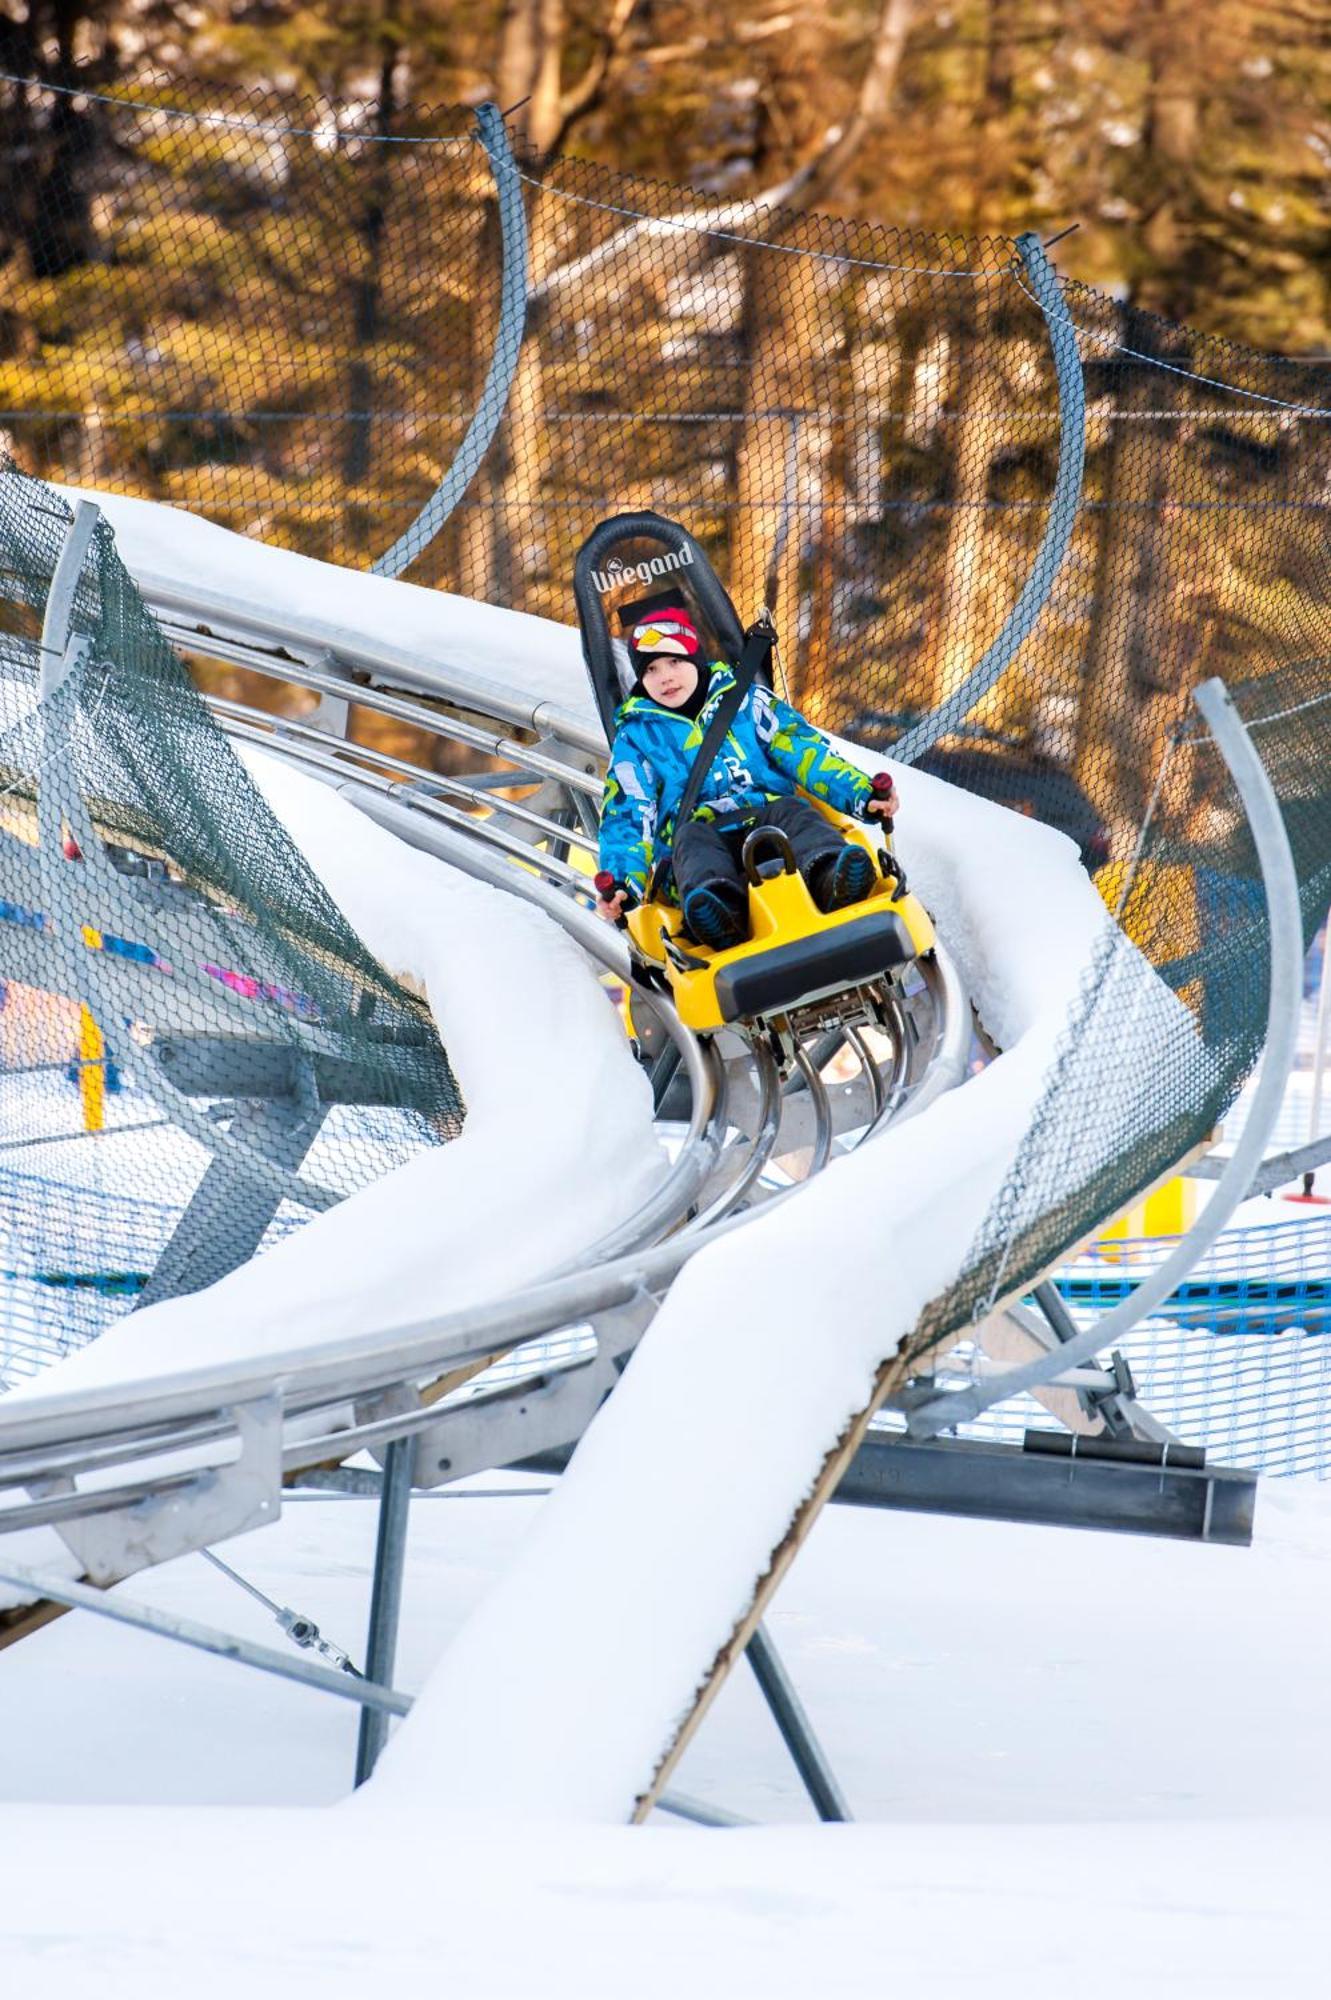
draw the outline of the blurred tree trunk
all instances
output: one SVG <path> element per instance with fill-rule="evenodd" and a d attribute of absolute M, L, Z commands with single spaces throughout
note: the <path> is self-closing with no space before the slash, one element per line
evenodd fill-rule
<path fill-rule="evenodd" d="M 939 430 L 943 467 L 942 489 L 949 512 L 937 596 L 937 641 L 931 649 L 933 672 L 931 706 L 946 702 L 967 677 L 1000 624 L 1002 607 L 995 602 L 989 556 L 994 534 L 988 504 L 993 463 L 1006 439 L 990 419 L 979 419 L 978 411 L 992 406 L 997 369 L 981 365 L 997 336 L 994 327 L 995 311 L 1003 296 L 998 279 L 978 279 L 972 286 L 956 282 L 948 287 L 947 332 L 950 366 Z M 991 0 L 987 11 L 984 76 L 977 118 L 979 140 L 971 230 L 978 237 L 1001 225 L 1009 194 L 1010 130 L 1017 73 L 1017 41 L 1025 0 Z"/>
<path fill-rule="evenodd" d="M 844 516 L 844 464 L 834 454 L 833 432 L 822 404 L 820 361 L 838 341 L 838 303 L 829 268 L 797 255 L 773 254 L 756 245 L 743 254 L 744 292 L 741 339 L 746 361 L 743 411 L 735 452 L 735 523 L 731 539 L 730 588 L 742 621 L 750 620 L 769 596 L 782 647 L 790 697 L 797 703 L 823 694 L 829 663 L 829 627 L 839 571 L 834 543 Z M 833 201 L 863 143 L 887 125 L 915 0 L 882 0 L 859 92 L 848 121 L 818 131 L 814 119 L 826 57 L 824 28 L 817 17 L 802 14 L 782 37 L 762 96 L 754 170 L 760 185 L 787 178 L 802 166 L 800 205 Z M 771 231 L 772 243 L 798 241 L 798 226 Z M 812 579 L 812 598 L 801 603 L 801 571 Z M 792 433 L 791 412 L 801 416 Z"/>
<path fill-rule="evenodd" d="M 1127 354 L 1115 356 L 1113 410 L 1104 472 L 1091 639 L 1082 696 L 1076 776 L 1109 817 L 1118 849 L 1129 849 L 1152 785 L 1177 697 L 1164 645 L 1172 585 L 1169 451 L 1162 448 L 1151 413 L 1167 401 L 1175 405 L 1170 377 Z M 1123 346 L 1149 356 L 1158 346 L 1154 328 L 1132 311 L 1135 306 L 1185 319 L 1191 307 L 1194 274 L 1182 252 L 1200 129 L 1201 44 L 1206 22 L 1189 0 L 1149 0 L 1149 76 L 1143 144 L 1143 177 L 1150 194 L 1141 232 L 1157 263 L 1153 278 L 1134 285 L 1121 317 Z"/>
<path fill-rule="evenodd" d="M 351 489 L 369 481 L 374 457 L 373 405 L 375 376 L 370 355 L 380 331 L 385 244 L 395 162 L 391 145 L 380 143 L 374 147 L 370 170 L 370 189 L 356 227 L 362 246 L 361 269 L 352 282 L 352 350 L 347 379 L 348 407 L 353 419 L 347 429 L 342 472 L 344 484 Z M 392 132 L 396 111 L 396 79 L 402 45 L 391 31 L 396 15 L 396 0 L 385 0 L 374 127 L 376 138 L 383 143 Z"/>
<path fill-rule="evenodd" d="M 55 278 L 92 260 L 97 252 L 89 177 L 85 170 L 97 148 L 100 107 L 65 95 L 55 96 L 35 150 L 35 161 L 20 181 L 20 210 L 33 276 L 40 279 Z M 50 0 L 46 6 L 29 6 L 30 74 L 39 75 L 58 87 L 75 84 L 77 41 L 80 27 L 102 10 L 84 0 Z M 46 61 L 44 45 L 53 39 L 56 50 L 54 62 Z M 105 66 L 99 65 L 92 70 L 97 81 L 105 80 Z"/>
<path fill-rule="evenodd" d="M 512 106 L 520 164 L 527 174 L 528 288 L 539 287 L 554 261 L 555 210 L 535 182 L 577 122 L 599 103 L 638 0 L 611 0 L 598 45 L 577 82 L 566 89 L 562 81 L 569 25 L 564 0 L 507 0 L 501 27 L 495 86 L 501 108 Z M 540 496 L 550 456 L 545 424 L 544 301 L 529 301 L 527 328 L 504 418 L 466 504 L 462 558 L 464 586 L 514 608 L 523 608 L 529 574 L 548 562 L 547 541 L 541 531 Z M 496 309 L 502 254 L 496 202 L 491 197 L 481 239 L 482 270 L 494 272 Z M 493 314 L 477 314 L 472 378 L 483 383 L 493 345 Z"/>
<path fill-rule="evenodd" d="M 747 351 L 744 416 L 738 431 L 735 521 L 730 568 L 730 590 L 742 623 L 749 623 L 767 600 L 777 626 L 791 699 L 801 699 L 799 660 L 799 574 L 815 483 L 809 455 L 816 427 L 809 419 L 817 410 L 817 385 L 813 357 L 818 338 L 821 299 L 810 283 L 810 265 L 798 256 L 770 255 L 755 247 L 744 254 L 746 273 L 743 337 Z"/>

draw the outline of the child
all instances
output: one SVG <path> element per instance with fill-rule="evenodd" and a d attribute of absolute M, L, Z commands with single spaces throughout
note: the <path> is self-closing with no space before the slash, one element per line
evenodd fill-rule
<path fill-rule="evenodd" d="M 876 794 L 870 779 L 836 753 L 823 733 L 757 683 L 749 689 L 703 783 L 690 822 L 679 828 L 673 822 L 702 738 L 734 675 L 723 662 L 706 663 L 695 624 L 686 610 L 673 608 L 646 617 L 633 628 L 630 644 L 639 679 L 617 712 L 601 815 L 599 867 L 615 880 L 614 891 L 597 899 L 597 913 L 610 922 L 621 916 L 629 890 L 644 895 L 657 849 L 670 850 L 675 895 L 691 935 L 708 949 L 725 950 L 748 936 L 748 898 L 740 860 L 745 837 L 755 826 L 772 826 L 784 833 L 816 905 L 827 912 L 863 899 L 874 882 L 874 860 L 864 849 L 847 843 L 807 800 L 796 796 L 797 787 L 858 818 L 891 817 L 899 806 L 894 790 Z"/>

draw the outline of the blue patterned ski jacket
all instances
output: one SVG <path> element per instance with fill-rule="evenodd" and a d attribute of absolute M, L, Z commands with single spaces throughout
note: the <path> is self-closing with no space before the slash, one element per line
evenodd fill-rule
<path fill-rule="evenodd" d="M 702 739 L 721 698 L 735 683 L 729 667 L 713 665 L 708 697 L 696 719 L 633 694 L 618 709 L 603 798 L 600 826 L 599 867 L 643 893 L 656 857 L 672 845 L 676 812 Z M 826 802 L 842 813 L 862 819 L 873 794 L 869 778 L 838 754 L 822 732 L 765 688 L 755 684 L 745 696 L 701 789 L 692 817 L 705 820 L 757 812 L 771 799 L 801 791 Z"/>

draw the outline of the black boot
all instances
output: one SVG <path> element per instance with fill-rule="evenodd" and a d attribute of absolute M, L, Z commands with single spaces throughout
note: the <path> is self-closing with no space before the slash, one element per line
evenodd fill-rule
<path fill-rule="evenodd" d="M 810 890 L 817 907 L 825 914 L 861 901 L 867 896 L 875 880 L 874 860 L 865 849 L 857 845 L 844 844 L 837 853 L 828 855 L 819 861 L 810 872 Z"/>
<path fill-rule="evenodd" d="M 743 941 L 748 935 L 748 899 L 746 890 L 722 879 L 697 884 L 685 894 L 682 907 L 688 929 L 697 942 L 712 951 L 723 951 Z"/>

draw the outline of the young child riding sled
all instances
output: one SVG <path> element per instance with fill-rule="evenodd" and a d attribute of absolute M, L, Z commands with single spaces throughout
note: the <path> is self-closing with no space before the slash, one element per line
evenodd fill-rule
<path fill-rule="evenodd" d="M 725 950 L 748 936 L 748 897 L 740 862 L 744 839 L 758 825 L 783 832 L 815 903 L 824 913 L 860 901 L 874 884 L 874 861 L 867 851 L 849 843 L 797 791 L 803 790 L 856 819 L 889 818 L 899 809 L 895 790 L 875 790 L 874 782 L 837 753 L 825 735 L 762 685 L 750 687 L 701 786 L 687 824 L 675 824 L 698 748 L 735 675 L 722 661 L 707 663 L 696 626 L 686 610 L 673 608 L 645 617 L 632 629 L 631 646 L 639 677 L 616 714 L 600 824 L 599 867 L 616 885 L 596 902 L 598 915 L 617 921 L 630 895 L 644 896 L 656 857 L 669 853 L 676 897 L 691 935 L 708 949 Z"/>

